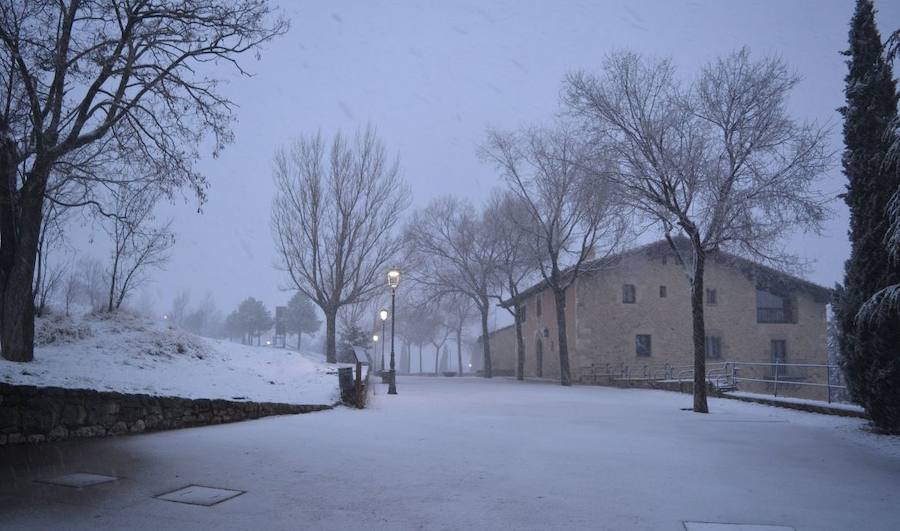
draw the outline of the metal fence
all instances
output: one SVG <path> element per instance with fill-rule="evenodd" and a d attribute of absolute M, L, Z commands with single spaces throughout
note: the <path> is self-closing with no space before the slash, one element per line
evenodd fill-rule
<path fill-rule="evenodd" d="M 760 384 L 770 389 L 773 396 L 792 396 L 790 390 L 797 388 L 801 389 L 824 390 L 827 402 L 831 403 L 837 393 L 846 393 L 847 387 L 842 384 L 835 383 L 836 377 L 840 370 L 838 366 L 829 364 L 783 363 L 777 360 L 771 363 L 749 362 L 726 362 L 727 379 L 734 384 L 735 388 L 740 389 L 742 381 L 749 385 Z"/>
<path fill-rule="evenodd" d="M 706 363 L 706 381 L 719 391 L 743 391 L 797 398 L 824 399 L 829 403 L 846 395 L 847 386 L 840 382 L 839 366 L 826 364 L 786 363 L 775 361 L 770 363 L 731 361 Z M 582 371 L 581 378 L 584 383 L 613 385 L 618 384 L 631 385 L 647 383 L 651 385 L 666 382 L 692 382 L 694 375 L 694 365 L 646 365 L 607 364 L 593 364 Z"/>

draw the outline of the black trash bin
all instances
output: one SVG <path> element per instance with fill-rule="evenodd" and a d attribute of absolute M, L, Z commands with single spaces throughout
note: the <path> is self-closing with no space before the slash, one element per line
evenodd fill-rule
<path fill-rule="evenodd" d="M 339 384 L 341 393 L 342 400 L 346 402 L 351 402 L 355 398 L 354 393 L 355 387 L 353 375 L 353 367 L 343 367 L 338 369 Z"/>

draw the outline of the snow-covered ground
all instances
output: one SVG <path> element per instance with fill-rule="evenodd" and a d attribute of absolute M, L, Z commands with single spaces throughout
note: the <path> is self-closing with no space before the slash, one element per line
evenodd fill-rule
<path fill-rule="evenodd" d="M 215 398 L 309 404 L 332 404 L 339 398 L 338 382 L 334 367 L 326 365 L 321 355 L 274 348 L 249 346 L 227 341 L 202 338 L 165 324 L 126 314 L 113 316 L 95 315 L 75 318 L 51 317 L 37 321 L 35 359 L 30 364 L 15 363 L 0 359 L 0 382 L 18 384 L 65 387 L 193 398 Z"/>
<path fill-rule="evenodd" d="M 684 530 L 683 521 L 781 525 L 800 531 L 895 531 L 900 528 L 900 439 L 867 433 L 864 420 L 815 414 L 724 399 L 711 399 L 709 416 L 680 410 L 691 406 L 691 396 L 662 391 L 555 385 L 506 379 L 399 377 L 397 396 L 388 396 L 380 383 L 369 410 L 347 409 L 192 429 L 0 451 L 0 524 L 15 529 L 302 529 L 433 530 L 530 529 Z M 153 496 L 192 484 L 247 491 L 214 507 L 198 507 L 159 500 Z M 124 480 L 80 490 L 37 484 L 33 480 L 77 471 L 121 475 Z"/>

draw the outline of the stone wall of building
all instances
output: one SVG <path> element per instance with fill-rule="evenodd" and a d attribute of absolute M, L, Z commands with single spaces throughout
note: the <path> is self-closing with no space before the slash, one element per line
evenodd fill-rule
<path fill-rule="evenodd" d="M 683 268 L 671 252 L 627 253 L 614 265 L 580 275 L 566 293 L 567 336 L 572 377 L 575 382 L 594 383 L 591 375 L 607 366 L 617 372 L 628 366 L 631 375 L 664 370 L 666 366 L 678 367 L 674 373 L 688 371 L 693 364 L 690 288 Z M 790 364 L 827 364 L 826 341 L 826 299 L 816 293 L 822 289 L 791 289 L 794 319 L 787 323 L 761 323 L 757 321 L 756 292 L 763 279 L 754 277 L 761 269 L 708 259 L 704 287 L 716 290 L 716 302 L 704 306 L 707 335 L 719 338 L 721 357 L 707 360 L 711 366 L 736 361 L 758 364 L 741 366 L 738 376 L 753 379 L 772 379 L 770 342 L 784 339 L 787 349 L 786 362 Z M 559 356 L 554 298 L 550 289 L 544 288 L 524 298 L 525 318 L 523 326 L 526 377 L 559 378 Z M 826 399 L 828 392 L 825 387 L 803 386 L 790 382 L 826 383 L 828 370 L 822 367 L 788 367 L 777 387 L 778 394 L 807 398 Z M 636 338 L 638 334 L 651 336 L 651 356 L 639 356 L 636 352 Z M 773 384 L 745 381 L 741 385 L 742 390 L 774 394 Z M 635 303 L 622 302 L 624 284 L 635 285 Z M 497 343 L 502 345 L 506 342 L 498 337 Z M 490 334 L 503 335 L 504 330 Z"/>
<path fill-rule="evenodd" d="M 0 446 L 8 445 L 104 436 L 226 423 L 274 415 L 295 414 L 331 409 L 330 405 L 304 405 L 273 403 L 240 402 L 214 399 L 193 399 L 110 392 L 82 389 L 46 388 L 0 384 Z"/>
<path fill-rule="evenodd" d="M 515 325 L 509 325 L 509 326 L 493 331 L 489 335 L 493 375 L 498 376 L 514 376 L 516 368 L 516 344 Z M 483 371 L 483 363 L 477 368 Z M 481 338 L 479 338 L 479 350 L 480 344 Z"/>
<path fill-rule="evenodd" d="M 618 266 L 595 275 L 581 277 L 578 282 L 578 319 L 576 337 L 576 353 L 572 359 L 573 373 L 578 367 L 582 372 L 593 365 L 627 366 L 637 375 L 646 365 L 651 370 L 662 366 L 691 367 L 693 363 L 693 343 L 689 285 L 681 267 L 671 255 L 664 263 L 661 257 L 630 255 Z M 707 360 L 708 365 L 721 364 L 726 361 L 756 363 L 760 365 L 742 365 L 738 376 L 755 379 L 772 379 L 770 342 L 774 340 L 785 340 L 787 348 L 786 362 L 790 364 L 827 364 L 826 339 L 826 302 L 799 290 L 792 294 L 796 323 L 757 323 L 756 296 L 756 281 L 736 268 L 710 261 L 706 265 L 705 288 L 716 290 L 716 303 L 704 305 L 706 334 L 720 338 L 721 357 Z M 789 367 L 783 377 L 811 383 L 827 382 L 825 368 Z M 781 382 L 778 393 L 803 398 L 826 399 L 825 388 L 797 385 Z M 637 334 L 651 335 L 652 351 L 651 356 L 637 356 L 635 343 Z M 772 392 L 771 384 L 743 381 L 740 389 L 753 392 Z M 636 301 L 628 304 L 622 301 L 623 284 L 635 285 Z M 660 297 L 661 286 L 665 287 L 666 297 Z"/>

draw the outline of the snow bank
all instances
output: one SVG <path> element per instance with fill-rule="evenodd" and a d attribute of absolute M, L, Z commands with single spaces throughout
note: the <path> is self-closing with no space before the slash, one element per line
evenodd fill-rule
<path fill-rule="evenodd" d="M 92 315 L 76 318 L 56 316 L 36 321 L 35 361 L 27 364 L 15 363 L 0 359 L 0 379 L 3 383 L 90 389 L 192 398 L 216 398 L 310 404 L 332 404 L 339 398 L 338 384 L 334 366 L 328 366 L 320 355 L 266 347 L 256 347 L 199 337 L 174 327 L 157 323 L 148 319 L 120 313 L 116 315 Z"/>

